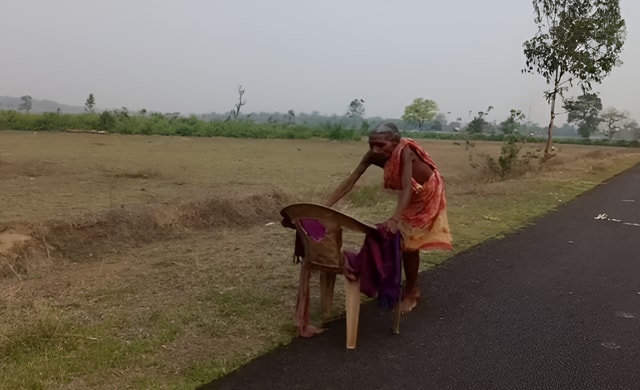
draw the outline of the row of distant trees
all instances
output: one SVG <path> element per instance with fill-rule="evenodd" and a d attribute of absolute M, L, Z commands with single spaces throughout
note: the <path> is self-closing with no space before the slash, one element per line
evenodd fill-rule
<path fill-rule="evenodd" d="M 317 112 L 296 114 L 292 109 L 284 113 L 257 113 L 241 114 L 241 107 L 247 102 L 244 98 L 245 88 L 239 87 L 239 100 L 231 113 L 223 114 L 207 114 L 199 116 L 198 120 L 209 121 L 234 121 L 262 123 L 292 127 L 297 125 L 313 128 L 349 129 L 359 134 L 365 134 L 371 125 L 387 120 L 394 121 L 400 128 L 413 132 L 445 132 L 496 135 L 524 134 L 540 137 L 546 132 L 545 128 L 531 122 L 526 122 L 524 114 L 520 110 L 512 109 L 501 122 L 490 122 L 485 118 L 494 108 L 490 106 L 475 115 L 465 122 L 461 117 L 449 121 L 448 113 L 440 112 L 437 104 L 434 100 L 417 98 L 404 108 L 404 112 L 400 119 L 390 119 L 379 117 L 365 118 L 366 109 L 364 99 L 356 98 L 349 102 L 343 115 L 322 115 Z M 597 93 L 588 93 L 575 98 L 565 100 L 564 107 L 568 116 L 567 124 L 553 129 L 558 136 L 571 137 L 580 136 L 587 139 L 597 133 L 610 140 L 615 138 L 626 139 L 640 139 L 640 127 L 637 121 L 630 118 L 628 113 L 610 107 L 602 112 L 602 102 Z M 96 127 L 102 130 L 111 130 L 119 118 L 125 118 L 132 115 L 126 107 L 95 113 L 96 98 L 92 92 L 85 101 L 84 110 L 85 114 L 97 114 L 98 122 L 93 122 Z M 149 113 L 144 109 L 132 114 L 137 116 L 151 115 L 175 119 L 182 116 L 179 112 L 167 113 Z M 32 103 L 32 97 L 27 95 L 22 97 L 19 109 L 28 113 Z M 152 133 L 152 129 L 146 129 L 143 133 Z M 45 122 L 40 121 L 39 128 Z"/>
<path fill-rule="evenodd" d="M 486 120 L 487 114 L 493 110 L 494 106 L 488 106 L 486 110 L 479 111 L 466 125 L 459 116 L 455 121 L 447 123 L 445 114 L 438 111 L 438 107 L 435 101 L 429 99 L 417 98 L 405 108 L 402 120 L 406 123 L 415 126 L 418 131 L 426 130 L 464 132 L 475 134 L 486 133 L 493 134 L 500 133 L 506 135 L 529 132 L 539 133 L 540 127 L 529 122 L 525 122 L 525 115 L 521 110 L 511 109 L 506 118 L 500 123 L 491 123 Z M 578 135 L 586 139 L 596 134 L 600 134 L 610 140 L 618 133 L 626 134 L 625 138 L 640 139 L 640 126 L 636 120 L 631 118 L 628 112 L 621 111 L 613 107 L 602 110 L 602 102 L 597 93 L 586 93 L 576 97 L 565 99 L 563 106 L 568 117 L 567 121 L 571 130 L 569 135 Z M 564 135 L 568 135 L 564 129 Z"/>
<path fill-rule="evenodd" d="M 489 123 L 485 118 L 494 107 L 490 106 L 485 110 L 480 111 L 465 124 L 460 116 L 453 121 L 448 121 L 447 115 L 439 111 L 437 103 L 433 100 L 419 97 L 413 100 L 405 109 L 400 121 L 394 121 L 403 129 L 413 131 L 435 131 L 464 132 L 472 134 L 509 135 L 514 134 L 541 135 L 544 130 L 539 126 L 530 122 L 525 122 L 525 115 L 521 110 L 511 109 L 506 118 L 500 123 Z M 640 129 L 637 122 L 629 117 L 628 113 L 611 108 L 598 115 L 602 107 L 601 101 L 596 93 L 586 93 L 577 98 L 567 99 L 564 106 L 568 115 L 568 124 L 559 128 L 559 135 L 574 137 L 579 135 L 587 139 L 598 132 L 610 140 L 619 132 L 627 133 L 623 138 L 636 139 L 640 138 Z M 317 125 L 323 121 L 364 132 L 369 129 L 370 123 L 384 120 L 380 118 L 374 121 L 365 118 L 365 101 L 360 98 L 353 99 L 347 106 L 343 117 L 334 115 L 328 119 L 315 112 L 310 115 L 304 114 L 296 116 L 295 110 L 289 110 L 286 114 L 262 113 L 252 113 L 241 116 L 241 109 L 246 103 L 244 87 L 238 86 L 238 100 L 233 109 L 227 114 L 211 114 L 207 117 L 213 120 L 249 120 L 259 122 L 292 124 Z"/>

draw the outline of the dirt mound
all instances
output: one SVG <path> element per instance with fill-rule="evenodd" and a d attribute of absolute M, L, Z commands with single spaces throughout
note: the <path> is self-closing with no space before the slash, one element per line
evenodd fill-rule
<path fill-rule="evenodd" d="M 53 264 L 67 261 L 76 262 L 94 261 L 104 255 L 156 241 L 183 237 L 191 231 L 200 230 L 238 229 L 279 221 L 279 210 L 290 203 L 290 198 L 284 193 L 277 191 L 237 196 L 233 194 L 170 206 L 162 205 L 121 207 L 101 214 L 88 214 L 72 220 L 56 220 L 36 226 L 21 226 L 19 234 L 15 228 L 0 234 L 0 277 L 11 275 L 25 274 L 48 267 Z"/>
<path fill-rule="evenodd" d="M 200 229 L 205 229 L 215 227 L 242 228 L 278 219 L 280 209 L 290 203 L 290 198 L 278 191 L 266 194 L 256 194 L 243 197 L 214 198 L 179 206 L 176 211 L 177 216 L 176 221 L 179 225 Z"/>
<path fill-rule="evenodd" d="M 9 275 L 14 275 L 20 277 L 20 273 L 26 273 L 25 260 L 33 244 L 33 238 L 28 229 L 21 228 L 17 229 L 4 227 L 0 229 L 0 278 Z"/>
<path fill-rule="evenodd" d="M 19 250 L 32 238 L 28 235 L 12 232 L 0 232 L 0 255 L 9 256 Z"/>
<path fill-rule="evenodd" d="M 31 240 L 33 238 L 29 235 L 13 231 L 5 231 L 0 232 L 0 267 L 5 269 L 0 269 L 0 277 L 10 273 L 19 276 L 20 269 L 16 270 L 13 264 L 22 256 L 25 249 Z"/>

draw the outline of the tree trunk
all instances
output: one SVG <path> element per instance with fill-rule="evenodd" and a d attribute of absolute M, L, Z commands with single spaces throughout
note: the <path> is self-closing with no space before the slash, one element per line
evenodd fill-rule
<path fill-rule="evenodd" d="M 544 154 L 548 156 L 553 147 L 552 134 L 553 127 L 556 114 L 555 113 L 555 108 L 557 93 L 557 87 L 551 97 L 551 103 L 550 120 L 548 130 L 548 136 Z"/>

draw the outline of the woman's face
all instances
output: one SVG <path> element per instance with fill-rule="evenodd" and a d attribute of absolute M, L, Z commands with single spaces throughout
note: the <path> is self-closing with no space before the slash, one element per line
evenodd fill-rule
<path fill-rule="evenodd" d="M 384 133 L 380 133 L 378 134 L 371 134 L 369 137 L 369 147 L 372 154 L 373 162 L 377 165 L 383 165 L 390 158 L 393 151 L 397 145 L 397 142 L 391 140 L 390 134 Z"/>

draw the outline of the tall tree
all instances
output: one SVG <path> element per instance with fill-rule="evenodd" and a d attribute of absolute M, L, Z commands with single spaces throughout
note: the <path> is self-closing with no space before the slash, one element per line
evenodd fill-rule
<path fill-rule="evenodd" d="M 357 128 L 358 123 L 363 120 L 362 119 L 365 113 L 364 100 L 356 98 L 351 101 L 348 106 L 346 116 L 353 119 L 354 123 L 353 128 Z"/>
<path fill-rule="evenodd" d="M 85 103 L 84 110 L 89 113 L 94 113 L 95 99 L 93 93 L 90 93 L 90 94 Z"/>
<path fill-rule="evenodd" d="M 601 129 L 603 134 L 607 137 L 610 142 L 613 138 L 614 134 L 622 130 L 628 120 L 628 115 L 624 112 L 618 110 L 612 107 L 605 109 L 601 115 L 602 121 L 604 125 Z"/>
<path fill-rule="evenodd" d="M 422 127 L 426 121 L 431 121 L 436 116 L 438 109 L 437 104 L 432 100 L 420 98 L 415 98 L 411 104 L 405 107 L 404 113 L 401 118 L 405 122 L 416 124 L 420 130 Z"/>
<path fill-rule="evenodd" d="M 18 110 L 23 110 L 29 113 L 32 107 L 32 97 L 29 95 L 25 95 L 21 97 L 22 103 L 19 104 Z"/>
<path fill-rule="evenodd" d="M 542 75 L 551 87 L 543 93 L 550 106 L 550 117 L 545 155 L 550 152 L 552 145 L 552 131 L 556 115 L 555 107 L 558 96 L 562 97 L 564 92 L 571 86 L 575 84 L 581 87 L 584 93 L 591 90 L 591 83 L 600 83 L 611 71 L 614 67 L 622 64 L 619 58 L 626 36 L 625 22 L 620 13 L 619 0 L 533 0 L 534 20 L 538 28 L 536 35 L 523 44 L 526 63 L 523 73 L 536 73 Z"/>
<path fill-rule="evenodd" d="M 590 135 L 596 132 L 601 121 L 599 114 L 602 109 L 602 103 L 600 97 L 595 93 L 585 93 L 575 99 L 568 99 L 564 101 L 564 108 L 568 114 L 567 122 L 576 124 L 578 127 L 578 133 L 584 138 L 588 139 Z"/>

